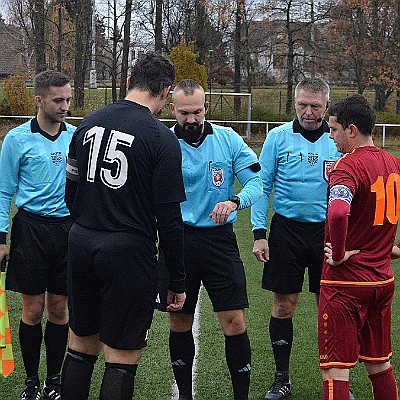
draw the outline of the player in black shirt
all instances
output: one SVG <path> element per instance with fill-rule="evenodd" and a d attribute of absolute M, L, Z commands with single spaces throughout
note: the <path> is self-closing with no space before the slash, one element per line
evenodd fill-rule
<path fill-rule="evenodd" d="M 141 354 L 141 349 L 145 346 L 152 319 L 157 292 L 157 230 L 159 237 L 159 244 L 166 256 L 171 277 L 167 301 L 170 312 L 181 309 L 185 299 L 183 255 L 183 226 L 179 203 L 185 199 L 181 168 L 181 154 L 178 141 L 172 132 L 152 115 L 158 113 L 162 108 L 175 77 L 173 66 L 164 57 L 154 54 L 147 54 L 136 63 L 128 82 L 128 93 L 126 98 L 97 111 L 85 118 L 77 129 L 70 146 L 67 167 L 66 202 L 74 222 L 69 237 L 68 287 L 70 296 L 70 343 L 62 374 L 62 399 L 88 399 L 93 368 L 99 352 L 104 349 L 105 368 L 100 395 L 101 399 L 132 399 L 134 387 L 134 378 Z"/>

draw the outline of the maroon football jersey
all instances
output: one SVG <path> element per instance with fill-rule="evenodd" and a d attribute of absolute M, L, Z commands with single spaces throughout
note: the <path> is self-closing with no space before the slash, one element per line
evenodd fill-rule
<path fill-rule="evenodd" d="M 337 234 L 346 236 L 345 250 L 360 250 L 360 253 L 351 257 L 345 262 L 335 267 L 331 267 L 324 261 L 322 276 L 322 281 L 343 281 L 345 285 L 354 282 L 363 282 L 363 284 L 381 284 L 393 278 L 393 272 L 390 264 L 392 247 L 395 239 L 400 208 L 400 159 L 375 146 L 367 146 L 358 148 L 338 160 L 332 167 L 329 177 L 329 188 L 338 185 L 346 186 L 352 191 L 352 197 L 347 232 L 331 232 L 327 220 L 325 235 L 325 242 L 331 242 L 331 235 Z"/>

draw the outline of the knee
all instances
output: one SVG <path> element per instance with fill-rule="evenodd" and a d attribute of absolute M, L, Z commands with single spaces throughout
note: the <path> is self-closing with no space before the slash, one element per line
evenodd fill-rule
<path fill-rule="evenodd" d="M 76 352 L 93 355 L 98 355 L 103 350 L 103 346 L 99 339 L 98 335 L 87 336 L 85 337 L 80 337 L 74 334 L 74 333 L 71 329 L 70 331 L 69 348 Z"/>
<path fill-rule="evenodd" d="M 44 304 L 37 302 L 38 303 L 33 303 L 28 305 L 24 305 L 23 307 L 23 311 L 22 318 L 23 322 L 29 325 L 36 325 L 41 322 L 43 316 L 44 308 Z"/>
<path fill-rule="evenodd" d="M 273 317 L 281 319 L 291 318 L 294 315 L 297 303 L 297 297 L 293 296 L 294 297 L 288 296 L 281 296 L 279 297 L 274 299 L 272 313 Z"/>
<path fill-rule="evenodd" d="M 234 336 L 239 335 L 245 332 L 246 330 L 246 326 L 245 321 L 233 321 L 230 324 L 223 326 L 222 330 L 223 330 L 224 335 L 229 336 Z"/>
<path fill-rule="evenodd" d="M 174 314 L 170 313 L 170 327 L 171 331 L 176 332 L 186 332 L 192 329 L 193 322 L 193 318 L 194 318 L 192 314 Z"/>
<path fill-rule="evenodd" d="M 68 322 L 68 310 L 67 297 L 61 296 L 60 295 L 60 299 L 48 301 L 47 305 L 48 319 L 52 322 L 58 324 L 63 324 Z"/>
<path fill-rule="evenodd" d="M 220 324 L 224 334 L 227 336 L 234 336 L 239 335 L 246 331 L 246 326 L 244 312 L 243 310 L 234 310 L 236 311 L 224 312 L 219 312 L 219 318 Z"/>

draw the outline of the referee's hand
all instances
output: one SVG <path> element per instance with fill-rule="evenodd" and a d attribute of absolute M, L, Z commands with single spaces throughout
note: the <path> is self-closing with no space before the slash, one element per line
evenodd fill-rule
<path fill-rule="evenodd" d="M 269 261 L 269 251 L 268 240 L 266 239 L 259 239 L 254 241 L 253 249 L 253 253 L 258 261 L 262 262 L 266 262 Z"/>
<path fill-rule="evenodd" d="M 167 308 L 166 306 L 167 311 L 172 312 L 180 310 L 183 306 L 186 298 L 186 294 L 185 292 L 181 293 L 176 293 L 169 290 L 168 289 L 167 300 Z"/>
<path fill-rule="evenodd" d="M 231 201 L 223 201 L 225 202 L 220 202 L 216 204 L 212 212 L 209 216 L 217 225 L 221 225 L 227 222 L 228 219 L 230 214 L 237 209 L 237 204 Z"/>

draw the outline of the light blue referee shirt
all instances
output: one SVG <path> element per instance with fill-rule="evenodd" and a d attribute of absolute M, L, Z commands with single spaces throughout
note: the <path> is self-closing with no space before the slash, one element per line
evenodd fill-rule
<path fill-rule="evenodd" d="M 260 229 L 267 230 L 268 220 L 268 213 L 270 196 L 274 187 L 274 192 L 272 208 L 277 213 L 285 217 L 302 222 L 322 222 L 326 219 L 327 196 L 327 188 L 328 182 L 327 171 L 331 166 L 342 154 L 337 151 L 334 141 L 329 138 L 329 127 L 324 122 L 325 131 L 318 140 L 313 143 L 305 138 L 299 133 L 294 131 L 293 127 L 295 122 L 293 121 L 270 130 L 260 154 L 261 173 L 263 188 L 263 194 L 259 201 L 252 206 L 251 219 L 253 230 Z"/>
<path fill-rule="evenodd" d="M 9 131 L 3 142 L 0 157 L 0 234 L 8 232 L 11 202 L 14 195 L 17 208 L 22 208 L 27 211 L 43 216 L 60 217 L 68 216 L 69 212 L 64 201 L 66 174 L 66 156 L 72 136 L 76 128 L 70 124 L 63 123 L 59 134 L 53 140 L 39 132 L 36 118 L 27 122 Z"/>
<path fill-rule="evenodd" d="M 215 125 L 205 122 L 206 136 L 198 147 L 186 143 L 183 139 L 179 139 L 182 153 L 182 169 L 187 200 L 181 203 L 181 209 L 184 223 L 197 227 L 213 227 L 217 226 L 209 216 L 217 203 L 225 201 L 231 196 L 235 194 L 235 175 L 244 188 L 237 194 L 241 201 L 239 209 L 250 206 L 261 196 L 261 179 L 258 172 L 252 172 L 248 166 L 259 163 L 256 154 L 232 128 Z M 237 219 L 237 211 L 230 213 L 227 223 L 234 223 Z M 251 181 L 250 187 L 246 189 L 246 184 Z"/>

